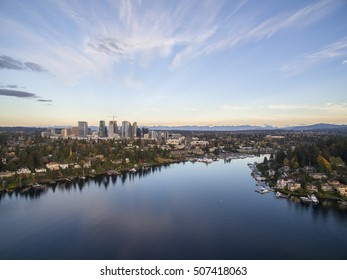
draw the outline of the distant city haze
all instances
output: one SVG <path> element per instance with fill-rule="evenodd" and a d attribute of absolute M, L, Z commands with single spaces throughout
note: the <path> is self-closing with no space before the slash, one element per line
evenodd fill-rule
<path fill-rule="evenodd" d="M 0 2 L 0 126 L 76 126 L 81 119 L 91 126 L 109 126 L 109 121 L 116 120 L 120 126 L 123 120 L 143 126 L 235 126 L 244 125 L 263 126 L 270 125 L 280 127 L 322 123 L 347 124 L 347 2 L 342 0 L 298 1 L 230 1 L 224 0 L 182 1 L 44 1 L 6 0 Z"/>

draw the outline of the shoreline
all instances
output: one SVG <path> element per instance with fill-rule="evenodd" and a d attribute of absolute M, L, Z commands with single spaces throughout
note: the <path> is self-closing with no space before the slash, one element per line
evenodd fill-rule
<path fill-rule="evenodd" d="M 93 178 L 99 176 L 117 176 L 126 173 L 135 173 L 141 170 L 145 170 L 148 168 L 163 166 L 172 164 L 177 163 L 188 162 L 202 162 L 208 164 L 216 160 L 228 160 L 239 159 L 252 158 L 256 156 L 261 156 L 261 154 L 257 155 L 253 154 L 245 154 L 232 153 L 214 157 L 203 158 L 197 157 L 191 157 L 179 159 L 163 159 L 163 162 L 157 163 L 154 162 L 150 163 L 142 163 L 144 164 L 137 163 L 132 166 L 134 167 L 129 166 L 126 168 L 105 170 L 101 172 L 92 174 L 81 176 L 70 176 L 55 178 L 45 178 L 41 180 L 39 179 L 29 183 L 21 186 L 9 187 L 0 190 L 0 194 L 12 193 L 13 191 L 20 192 L 24 191 L 27 192 L 31 189 L 35 189 L 34 185 L 44 185 L 41 187 L 50 187 L 56 185 L 57 183 L 70 182 L 75 182 L 89 178 Z M 212 161 L 200 161 L 203 159 L 208 159 Z M 39 187 L 36 189 L 40 189 Z"/>
<path fill-rule="evenodd" d="M 149 168 L 168 165 L 171 164 L 185 162 L 189 160 L 171 160 L 166 162 L 160 163 L 150 163 L 140 166 L 142 167 L 137 168 L 135 172 L 128 168 L 117 169 L 109 170 L 93 174 L 94 175 L 76 176 L 67 176 L 62 178 L 48 179 L 39 180 L 35 183 L 26 184 L 22 186 L 18 186 L 10 188 L 5 188 L 0 190 L 0 194 L 11 193 L 15 191 L 23 193 L 23 191 L 27 192 L 32 189 L 36 190 L 35 189 L 35 184 L 37 187 L 37 189 L 42 189 L 37 186 L 44 187 L 51 187 L 59 183 L 70 182 L 76 182 L 82 180 L 93 178 L 100 176 L 116 176 L 121 175 L 125 173 L 135 173 L 141 170 L 145 170 Z"/>

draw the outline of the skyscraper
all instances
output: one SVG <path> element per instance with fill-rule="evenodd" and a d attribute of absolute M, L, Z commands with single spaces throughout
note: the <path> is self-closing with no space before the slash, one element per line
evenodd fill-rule
<path fill-rule="evenodd" d="M 109 135 L 107 136 L 111 137 L 115 137 L 118 133 L 117 121 L 109 121 Z"/>
<path fill-rule="evenodd" d="M 101 120 L 99 123 L 99 131 L 98 136 L 101 137 L 105 137 L 107 136 L 106 129 L 105 121 Z"/>
<path fill-rule="evenodd" d="M 137 136 L 137 122 L 134 122 L 131 129 L 131 138 L 136 138 Z"/>
<path fill-rule="evenodd" d="M 79 121 L 78 124 L 78 137 L 83 137 L 83 138 L 87 137 L 88 131 L 88 123 L 84 121 Z"/>
<path fill-rule="evenodd" d="M 121 132 L 121 136 L 124 138 L 130 138 L 131 132 L 131 126 L 130 122 L 126 121 L 123 121 L 122 124 Z"/>

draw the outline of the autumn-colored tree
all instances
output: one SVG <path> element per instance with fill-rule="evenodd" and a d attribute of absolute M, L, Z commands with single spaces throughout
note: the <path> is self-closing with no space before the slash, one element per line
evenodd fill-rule
<path fill-rule="evenodd" d="M 317 161 L 318 169 L 320 172 L 328 173 L 330 175 L 332 171 L 331 166 L 328 160 L 323 157 L 324 156 L 320 155 L 317 157 Z"/>

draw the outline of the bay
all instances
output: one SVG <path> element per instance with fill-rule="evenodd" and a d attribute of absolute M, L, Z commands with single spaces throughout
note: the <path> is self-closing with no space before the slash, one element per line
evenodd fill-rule
<path fill-rule="evenodd" d="M 228 163 L 221 160 L 208 165 L 201 163 L 181 163 L 158 167 L 153 167 L 149 170 L 135 173 L 127 173 L 116 177 L 102 176 L 84 181 L 59 184 L 40 193 L 2 195 L 0 202 L 0 259 L 210 259 L 347 259 L 347 212 L 334 207 L 306 205 L 283 199 L 277 199 L 274 193 L 261 195 L 255 192 L 255 182 L 246 163 L 251 160 L 261 161 L 262 157 L 251 159 L 236 159 Z"/>

